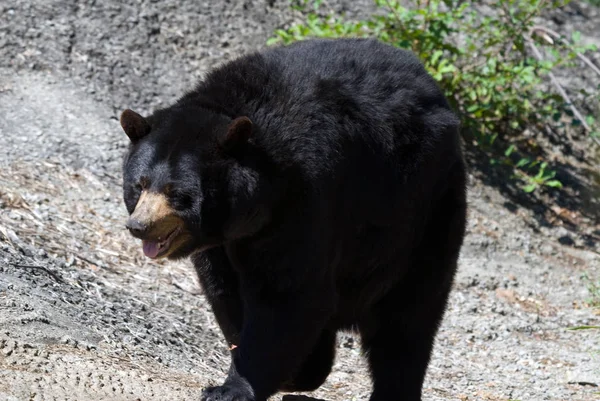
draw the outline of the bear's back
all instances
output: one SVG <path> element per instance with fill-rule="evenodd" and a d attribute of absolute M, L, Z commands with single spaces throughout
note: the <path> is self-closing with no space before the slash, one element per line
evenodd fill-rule
<path fill-rule="evenodd" d="M 321 39 L 298 42 L 289 46 L 274 48 L 245 56 L 224 65 L 211 72 L 197 90 L 205 97 L 216 103 L 231 116 L 248 115 L 257 128 L 257 141 L 274 155 L 283 151 L 288 159 L 293 154 L 296 161 L 327 157 L 332 162 L 353 155 L 346 150 L 354 145 L 368 149 L 379 157 L 392 155 L 408 144 L 435 142 L 447 127 L 458 127 L 458 121 L 451 111 L 441 91 L 419 61 L 412 53 L 386 45 L 371 39 L 342 39 L 334 40 Z"/>
<path fill-rule="evenodd" d="M 432 78 L 413 54 L 373 40 L 359 39 L 311 40 L 248 55 L 228 63 L 211 72 L 191 96 L 199 96 L 212 102 L 232 118 L 243 115 L 247 116 L 255 123 L 254 142 L 266 152 L 281 172 L 292 171 L 311 187 L 329 193 L 329 199 L 341 198 L 350 210 L 369 209 L 383 220 L 403 203 L 426 193 L 431 193 L 449 166 L 461 159 L 458 137 L 458 119 L 450 110 L 444 96 Z"/>

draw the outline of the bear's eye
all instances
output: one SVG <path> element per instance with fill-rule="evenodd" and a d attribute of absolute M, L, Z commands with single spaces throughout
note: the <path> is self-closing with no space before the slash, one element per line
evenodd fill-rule
<path fill-rule="evenodd" d="M 150 181 L 147 176 L 142 176 L 139 181 L 138 183 L 138 187 L 142 190 L 146 190 L 149 186 L 150 185 Z"/>
<path fill-rule="evenodd" d="M 165 193 L 175 209 L 184 210 L 192 206 L 193 202 L 193 197 L 188 191 L 172 187 L 170 191 Z"/>
<path fill-rule="evenodd" d="M 166 185 L 165 186 L 163 189 L 163 193 L 167 196 L 171 196 L 172 194 L 173 196 L 174 190 L 173 184 L 170 183 Z"/>

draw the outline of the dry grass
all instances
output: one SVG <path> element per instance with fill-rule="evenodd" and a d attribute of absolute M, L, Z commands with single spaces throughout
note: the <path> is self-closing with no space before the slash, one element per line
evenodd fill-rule
<path fill-rule="evenodd" d="M 120 189 L 116 178 L 103 180 L 84 169 L 77 170 L 55 161 L 33 162 L 17 162 L 0 169 L 0 240 L 25 253 L 45 252 L 50 257 L 64 259 L 66 265 L 73 265 L 91 270 L 106 269 L 115 273 L 127 272 L 136 275 L 140 268 L 163 269 L 173 285 L 190 292 L 198 291 L 190 272 L 190 268 L 183 263 L 150 260 L 142 255 L 140 244 L 130 236 L 124 227 L 126 212 L 122 202 Z"/>

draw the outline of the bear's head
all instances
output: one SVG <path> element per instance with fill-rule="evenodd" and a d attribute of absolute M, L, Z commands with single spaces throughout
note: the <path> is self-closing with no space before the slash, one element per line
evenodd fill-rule
<path fill-rule="evenodd" d="M 123 162 L 123 187 L 125 204 L 130 215 L 126 226 L 133 236 L 142 240 L 144 254 L 151 258 L 179 258 L 253 234 L 264 227 L 269 218 L 269 183 L 263 171 L 266 160 L 252 140 L 254 128 L 250 119 L 244 116 L 233 118 L 202 108 L 176 105 L 170 108 L 158 111 L 146 118 L 129 109 L 123 112 L 120 119 L 121 125 L 130 140 L 130 146 Z"/>

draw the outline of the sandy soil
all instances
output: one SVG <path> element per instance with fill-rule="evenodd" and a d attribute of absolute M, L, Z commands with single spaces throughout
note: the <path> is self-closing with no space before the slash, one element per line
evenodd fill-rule
<path fill-rule="evenodd" d="M 208 68 L 250 50 L 260 48 L 273 30 L 295 18 L 283 1 L 172 1 L 17 0 L 0 4 L 0 307 L 0 400 L 197 400 L 203 386 L 220 382 L 228 364 L 227 349 L 188 263 L 151 262 L 143 258 L 140 247 L 124 230 L 125 212 L 120 193 L 120 162 L 127 140 L 117 122 L 119 111 L 129 106 L 143 113 L 168 103 L 190 87 Z M 538 199 L 525 198 L 483 170 L 474 169 L 469 193 L 470 221 L 455 288 L 437 341 L 424 390 L 424 400 L 600 400 L 600 332 L 567 330 L 571 326 L 599 324 L 600 316 L 586 301 L 591 297 L 581 276 L 600 277 L 600 228 L 599 191 L 582 178 L 595 167 L 565 157 L 573 190 L 561 196 L 542 193 Z M 357 338 L 345 333 L 339 338 L 337 363 L 327 383 L 311 396 L 332 400 L 368 399 L 370 385 Z M 599 42 L 600 12 L 577 2 L 577 12 L 567 9 L 557 23 L 568 31 L 570 23 L 583 31 L 584 40 Z M 366 12 L 369 1 L 329 1 L 331 6 L 353 14 Z M 581 138 L 577 147 L 591 146 Z"/>

